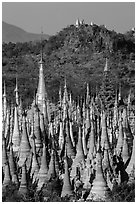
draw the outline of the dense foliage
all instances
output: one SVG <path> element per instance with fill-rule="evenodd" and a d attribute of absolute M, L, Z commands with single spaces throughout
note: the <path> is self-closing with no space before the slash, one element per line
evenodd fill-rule
<path fill-rule="evenodd" d="M 78 27 L 78 28 L 72 25 L 64 29 L 55 35 L 50 37 L 48 41 L 47 40 L 43 41 L 44 71 L 46 86 L 49 98 L 54 102 L 57 102 L 58 98 L 58 94 L 59 86 L 64 86 L 64 79 L 66 76 L 68 89 L 72 92 L 72 96 L 75 100 L 80 95 L 84 96 L 86 88 L 86 83 L 88 82 L 90 86 L 90 92 L 95 95 L 95 90 L 101 86 L 106 57 L 108 58 L 108 64 L 111 75 L 112 88 L 116 88 L 121 82 L 122 86 L 122 92 L 123 96 L 127 95 L 130 88 L 134 94 L 135 61 L 135 42 L 134 31 L 130 31 L 124 34 L 119 34 L 113 31 L 107 30 L 104 26 L 90 25 L 85 24 Z M 41 48 L 41 42 L 27 42 L 25 43 L 9 43 L 7 44 L 3 43 L 2 52 L 2 63 L 3 67 L 2 71 L 3 77 L 3 82 L 5 79 L 7 86 L 7 92 L 10 99 L 14 100 L 15 78 L 18 77 L 19 88 L 20 94 L 23 99 L 23 103 L 25 106 L 30 105 L 38 84 L 39 64 Z"/>
<path fill-rule="evenodd" d="M 75 195 L 70 196 L 72 197 L 67 197 L 67 196 L 63 198 L 60 197 L 61 189 L 60 185 L 56 180 L 48 183 L 47 182 L 48 187 L 48 191 L 46 187 L 40 191 L 36 191 L 36 184 L 33 184 L 33 185 L 29 187 L 29 192 L 26 196 L 19 194 L 18 189 L 18 187 L 14 184 L 12 183 L 6 187 L 7 188 L 3 190 L 2 199 L 3 202 L 44 202 L 42 201 L 51 202 L 67 202 L 77 201 L 80 199 L 81 195 L 80 189 L 78 193 Z M 119 186 L 116 186 L 109 194 L 106 201 L 113 202 L 135 202 L 135 183 L 128 184 L 124 183 Z M 89 192 L 87 192 L 87 194 L 85 198 L 88 196 Z M 89 200 L 92 201 L 94 200 Z M 102 201 L 104 200 L 99 200 Z"/>
<path fill-rule="evenodd" d="M 119 186 L 114 188 L 110 194 L 111 199 L 109 200 L 112 202 L 135 202 L 135 183 L 128 184 L 128 185 L 124 183 Z"/>

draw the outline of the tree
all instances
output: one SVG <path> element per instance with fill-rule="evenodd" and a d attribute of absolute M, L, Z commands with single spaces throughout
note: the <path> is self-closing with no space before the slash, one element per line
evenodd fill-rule
<path fill-rule="evenodd" d="M 112 85 L 111 75 L 110 71 L 105 71 L 103 77 L 102 85 L 101 86 L 99 92 L 99 96 L 102 102 L 103 107 L 106 109 L 111 108 L 113 106 L 115 98 L 115 91 L 113 83 Z"/>

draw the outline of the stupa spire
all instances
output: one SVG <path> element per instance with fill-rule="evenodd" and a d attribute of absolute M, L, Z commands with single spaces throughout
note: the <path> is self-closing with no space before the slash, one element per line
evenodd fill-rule
<path fill-rule="evenodd" d="M 7 104 L 7 100 L 6 89 L 6 85 L 4 80 L 4 87 L 3 100 L 3 121 L 5 121 L 6 116 Z"/>
<path fill-rule="evenodd" d="M 41 26 L 41 61 L 43 61 L 43 43 L 42 45 L 43 39 L 43 30 Z"/>
<path fill-rule="evenodd" d="M 60 84 L 59 93 L 59 103 L 61 109 L 62 106 L 62 91 L 61 86 Z"/>
<path fill-rule="evenodd" d="M 86 100 L 86 104 L 88 107 L 90 98 L 89 93 L 89 84 L 87 82 L 87 87 Z"/>
<path fill-rule="evenodd" d="M 75 159 L 78 163 L 79 162 L 83 161 L 84 163 L 84 153 L 82 141 L 82 128 L 80 124 L 79 127 L 79 137 L 78 135 L 77 149 L 76 147 L 77 153 Z"/>
<path fill-rule="evenodd" d="M 34 133 L 36 138 L 35 138 L 36 152 L 38 152 L 42 147 L 41 135 L 40 128 L 40 120 L 39 111 L 38 107 L 35 106 L 34 111 Z"/>
<path fill-rule="evenodd" d="M 128 95 L 128 106 L 130 106 L 131 100 L 131 87 Z"/>
<path fill-rule="evenodd" d="M 64 121 L 66 117 L 67 119 L 67 115 L 68 103 L 69 102 L 67 89 L 66 76 L 65 78 L 64 88 L 63 101 L 63 119 Z"/>
<path fill-rule="evenodd" d="M 104 72 L 108 72 L 108 59 L 106 57 L 106 63 L 104 68 Z"/>
<path fill-rule="evenodd" d="M 6 88 L 5 79 L 4 81 L 4 90 L 3 97 L 6 97 Z"/>
<path fill-rule="evenodd" d="M 19 105 L 19 94 L 17 93 L 19 93 L 18 89 L 18 85 L 17 76 L 16 78 L 16 86 L 14 91 L 15 93 L 16 104 Z"/>
<path fill-rule="evenodd" d="M 66 151 L 65 165 L 65 172 L 63 182 L 63 186 L 62 190 L 61 197 L 70 196 L 73 194 L 71 185 L 70 181 L 70 177 L 68 168 L 67 153 Z"/>
<path fill-rule="evenodd" d="M 13 103 L 11 103 L 10 110 L 10 128 L 9 133 L 10 131 L 9 135 L 10 133 L 9 137 L 8 148 L 9 150 L 9 146 L 12 141 L 13 131 L 13 119 L 14 115 L 13 111 L 14 113 Z"/>
<path fill-rule="evenodd" d="M 5 166 L 8 160 L 7 151 L 6 144 L 6 140 L 4 136 L 2 138 L 2 167 L 6 167 Z"/>
<path fill-rule="evenodd" d="M 70 131 L 70 135 L 73 146 L 74 148 L 75 146 L 75 142 L 73 134 L 73 125 L 71 119 L 69 122 Z"/>
<path fill-rule="evenodd" d="M 63 148 L 65 139 L 64 138 L 63 126 L 63 122 L 61 120 L 60 122 L 59 135 L 59 146 L 62 151 Z"/>
<path fill-rule="evenodd" d="M 119 85 L 119 92 L 118 97 L 118 101 L 121 101 L 121 82 Z"/>
<path fill-rule="evenodd" d="M 91 125 L 90 122 L 90 111 L 89 107 L 87 107 L 86 114 L 85 127 L 85 134 L 86 136 L 89 130 Z"/>
<path fill-rule="evenodd" d="M 76 21 L 76 24 L 75 24 L 77 28 L 80 26 L 80 22 L 79 17 Z"/>
<path fill-rule="evenodd" d="M 43 108 L 43 101 L 48 98 L 47 97 L 46 91 L 44 78 L 43 67 L 44 62 L 43 61 L 43 51 L 42 40 L 42 36 L 41 38 L 41 58 L 39 64 L 40 64 L 39 73 L 39 79 L 37 93 L 37 99 L 38 105 L 42 106 Z M 41 37 L 43 33 L 42 31 L 41 35 Z"/>
<path fill-rule="evenodd" d="M 50 161 L 49 166 L 48 175 L 48 179 L 55 178 L 56 176 L 55 163 L 55 154 L 53 149 L 52 149 Z"/>
<path fill-rule="evenodd" d="M 109 154 L 108 149 L 109 151 L 107 143 L 105 141 L 104 152 L 104 156 L 102 161 L 102 165 L 104 172 L 106 169 L 110 169 L 111 168 L 110 165 Z"/>
<path fill-rule="evenodd" d="M 82 131 L 82 141 L 83 147 L 84 155 L 87 155 L 88 152 L 87 147 L 86 141 L 85 130 L 85 126 L 83 122 Z"/>
<path fill-rule="evenodd" d="M 40 190 L 43 185 L 48 178 L 48 167 L 47 162 L 47 158 L 46 154 L 47 156 L 46 150 L 47 152 L 45 142 L 43 145 L 43 155 L 42 156 L 40 169 L 38 175 L 38 180 L 39 178 L 38 185 L 38 189 L 36 190 Z"/>
<path fill-rule="evenodd" d="M 126 133 L 124 130 L 124 135 L 123 144 L 122 153 L 123 161 L 126 165 L 126 163 L 129 158 L 129 153 L 127 139 Z"/>
<path fill-rule="evenodd" d="M 89 148 L 88 156 L 90 157 L 90 155 L 94 153 L 96 151 L 95 142 L 95 132 L 94 128 L 93 119 L 91 121 L 91 129 L 88 143 L 90 144 L 88 144 Z"/>
<path fill-rule="evenodd" d="M 19 126 L 18 115 L 17 110 L 17 106 L 15 106 L 14 115 L 14 126 L 12 139 L 13 147 L 13 151 L 18 151 L 20 143 L 20 137 Z"/>
<path fill-rule="evenodd" d="M 110 191 L 109 190 L 109 189 L 106 182 L 104 178 L 102 167 L 102 159 L 101 155 L 100 150 L 99 150 L 96 156 L 97 163 L 96 166 L 97 164 L 96 170 L 96 174 L 95 178 L 93 182 L 93 187 L 91 188 L 90 195 L 89 193 L 88 199 L 90 199 L 94 194 L 100 197 L 101 198 L 105 196 L 106 192 Z M 94 200 L 96 197 L 95 195 Z"/>
<path fill-rule="evenodd" d="M 102 130 L 101 133 L 101 144 L 102 150 L 104 148 L 105 144 L 106 141 L 109 146 L 109 141 L 108 137 L 107 128 L 106 115 L 105 111 L 103 111 L 101 121 Z"/>
<path fill-rule="evenodd" d="M 26 121 L 25 114 L 23 117 L 23 125 L 22 129 L 23 129 L 20 145 L 19 154 L 19 163 L 18 161 L 19 166 L 21 166 L 25 163 L 24 162 L 26 159 L 27 158 L 30 156 L 30 148 L 31 148 L 30 146 L 28 134 L 27 135 Z"/>
<path fill-rule="evenodd" d="M 113 119 L 113 126 L 116 127 L 118 123 L 118 101 L 117 92 L 117 88 L 116 90 L 115 101 L 114 106 Z"/>
<path fill-rule="evenodd" d="M 117 154 L 120 154 L 123 147 L 123 142 L 124 136 L 122 122 L 120 117 L 119 126 L 119 134 L 117 144 L 116 146 Z"/>
<path fill-rule="evenodd" d="M 65 122 L 65 127 L 66 141 L 66 146 L 68 157 L 74 158 L 75 157 L 75 153 L 74 149 L 70 135 L 70 133 L 69 120 L 67 117 L 67 120 Z"/>
<path fill-rule="evenodd" d="M 11 181 L 11 177 L 10 172 L 9 162 L 7 162 L 5 166 L 5 170 L 4 168 L 5 172 L 5 174 L 3 184 L 4 187 L 8 185 Z"/>
<path fill-rule="evenodd" d="M 11 143 L 10 146 L 10 150 L 9 159 L 9 163 L 10 171 L 12 179 L 12 182 L 18 185 L 19 184 L 18 177 L 17 172 L 16 174 L 17 171 L 15 162 L 13 154 L 13 148 Z"/>
<path fill-rule="evenodd" d="M 33 176 L 33 180 L 34 182 L 37 177 L 39 169 L 39 165 L 36 153 L 36 151 L 35 138 L 36 138 L 34 132 L 34 119 L 33 117 L 33 121 L 32 136 L 32 149 L 33 155 L 32 159 L 31 172 L 31 176 Z"/>
<path fill-rule="evenodd" d="M 10 137 L 9 131 L 10 129 L 10 107 L 7 107 L 7 110 L 5 123 L 4 127 L 5 125 L 4 130 L 4 136 L 6 139 L 6 145 L 8 146 L 9 141 Z"/>
<path fill-rule="evenodd" d="M 134 171 L 135 169 L 135 139 L 134 137 L 133 144 L 132 152 L 131 156 L 130 161 L 126 169 L 126 171 L 129 175 L 133 169 Z"/>
<path fill-rule="evenodd" d="M 27 176 L 26 165 L 26 161 L 25 161 L 22 167 L 22 174 L 20 186 L 19 191 L 21 194 L 27 194 L 28 192 Z"/>

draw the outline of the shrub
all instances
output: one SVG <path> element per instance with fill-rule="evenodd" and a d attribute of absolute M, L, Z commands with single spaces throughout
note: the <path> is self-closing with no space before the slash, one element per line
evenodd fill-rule
<path fill-rule="evenodd" d="M 21 198 L 19 194 L 18 193 L 18 187 L 14 184 L 11 182 L 10 184 L 2 189 L 2 202 L 19 202 Z"/>
<path fill-rule="evenodd" d="M 124 183 L 119 186 L 116 186 L 110 193 L 109 195 L 110 197 L 111 202 L 135 202 L 135 183 L 127 184 L 128 183 Z"/>

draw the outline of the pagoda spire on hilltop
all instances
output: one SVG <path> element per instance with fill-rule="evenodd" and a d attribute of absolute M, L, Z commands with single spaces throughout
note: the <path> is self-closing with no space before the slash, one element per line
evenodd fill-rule
<path fill-rule="evenodd" d="M 76 25 L 77 29 L 80 25 L 80 22 L 79 17 L 76 21 L 75 27 Z"/>

